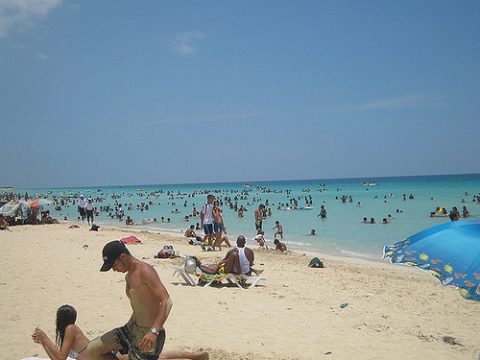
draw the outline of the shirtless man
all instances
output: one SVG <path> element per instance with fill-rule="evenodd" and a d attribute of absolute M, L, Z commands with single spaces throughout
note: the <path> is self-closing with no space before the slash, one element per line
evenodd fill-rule
<path fill-rule="evenodd" d="M 223 219 L 223 214 L 222 216 L 223 211 L 220 206 L 219 200 L 215 200 L 213 204 L 212 215 L 213 213 L 213 227 L 214 231 L 215 241 L 213 245 L 214 250 L 216 246 L 222 242 L 222 235 L 225 231 Z M 218 246 L 220 251 L 221 250 L 220 246 Z"/>
<path fill-rule="evenodd" d="M 188 238 L 194 239 L 199 243 L 203 243 L 203 238 L 197 235 L 194 230 L 195 226 L 194 225 L 190 225 L 190 227 L 185 231 L 184 236 Z"/>
<path fill-rule="evenodd" d="M 261 204 L 260 204 L 254 213 L 255 223 L 255 227 L 257 232 L 262 229 L 263 213 L 264 208 L 265 210 L 265 205 Z"/>
<path fill-rule="evenodd" d="M 184 236 L 190 238 L 196 238 L 197 236 L 194 230 L 195 226 L 194 225 L 190 225 L 190 227 L 185 231 Z"/>
<path fill-rule="evenodd" d="M 99 271 L 112 271 L 125 273 L 126 285 L 126 293 L 130 301 L 133 312 L 128 322 L 123 326 L 112 330 L 90 342 L 87 349 L 92 360 L 99 360 L 112 351 L 119 351 L 123 354 L 128 354 L 130 359 L 157 360 L 165 342 L 165 331 L 163 326 L 169 314 L 172 304 L 168 293 L 154 268 L 150 265 L 133 257 L 124 244 L 117 240 L 105 245 L 102 252 L 104 263 Z"/>

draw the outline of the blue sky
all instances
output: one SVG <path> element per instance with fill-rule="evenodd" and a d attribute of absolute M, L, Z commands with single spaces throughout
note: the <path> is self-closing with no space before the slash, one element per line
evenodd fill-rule
<path fill-rule="evenodd" d="M 122 1 L 0 0 L 0 91 L 1 151 L 0 185 L 24 187 L 241 181 L 437 174 L 480 173 L 480 107 L 480 1 Z"/>

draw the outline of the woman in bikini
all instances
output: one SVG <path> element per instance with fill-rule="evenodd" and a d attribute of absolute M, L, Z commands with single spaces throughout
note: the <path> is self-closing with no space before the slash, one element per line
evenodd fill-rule
<path fill-rule="evenodd" d="M 32 337 L 35 343 L 41 344 L 49 356 L 53 360 L 64 360 L 68 357 L 78 360 L 90 360 L 90 357 L 86 349 L 90 341 L 75 323 L 77 316 L 77 311 L 72 305 L 63 305 L 57 310 L 56 321 L 56 344 L 53 343 L 41 328 L 35 328 Z M 209 354 L 206 352 L 201 353 L 181 352 L 161 352 L 159 359 L 182 359 L 205 360 L 209 359 Z M 127 360 L 127 355 L 121 355 L 118 357 L 112 353 L 105 355 L 105 360 Z"/>

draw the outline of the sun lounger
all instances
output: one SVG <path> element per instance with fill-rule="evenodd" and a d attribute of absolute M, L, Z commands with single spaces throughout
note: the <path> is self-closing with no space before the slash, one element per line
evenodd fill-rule
<path fill-rule="evenodd" d="M 230 283 L 235 285 L 241 288 L 249 288 L 254 287 L 262 280 L 266 280 L 265 278 L 256 276 L 251 276 L 232 274 L 207 274 L 203 272 L 197 267 L 195 274 L 199 281 L 204 287 L 208 287 L 214 283 L 221 283 L 226 280 Z M 184 266 L 172 266 L 174 269 L 174 276 L 181 276 L 187 284 L 192 286 L 196 286 L 197 284 L 190 274 L 185 271 Z"/>
<path fill-rule="evenodd" d="M 187 284 L 192 286 L 196 286 L 196 281 L 192 278 L 190 274 L 186 272 L 183 265 L 181 266 L 174 266 L 172 265 L 173 269 L 174 267 L 174 271 L 173 275 L 180 276 L 182 277 Z"/>

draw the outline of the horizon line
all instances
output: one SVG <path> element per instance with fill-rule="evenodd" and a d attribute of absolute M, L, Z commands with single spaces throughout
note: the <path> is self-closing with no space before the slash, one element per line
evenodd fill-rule
<path fill-rule="evenodd" d="M 425 177 L 434 177 L 457 176 L 476 175 L 480 175 L 480 173 L 474 173 L 461 173 L 439 174 L 402 175 L 386 176 L 353 177 L 327 178 L 288 179 L 272 180 L 249 180 L 235 181 L 213 182 L 201 182 L 169 183 L 147 184 L 125 184 L 103 185 L 87 185 L 65 186 L 41 187 L 28 187 L 0 186 L 0 189 L 9 189 L 13 190 L 28 189 L 50 189 L 87 188 L 116 187 L 131 187 L 154 186 L 166 186 L 179 185 L 183 186 L 194 185 L 230 184 L 243 184 L 273 182 L 281 183 L 282 182 L 321 181 L 344 180 L 355 180 L 359 179 L 368 180 L 372 180 L 392 178 L 402 178 Z"/>

